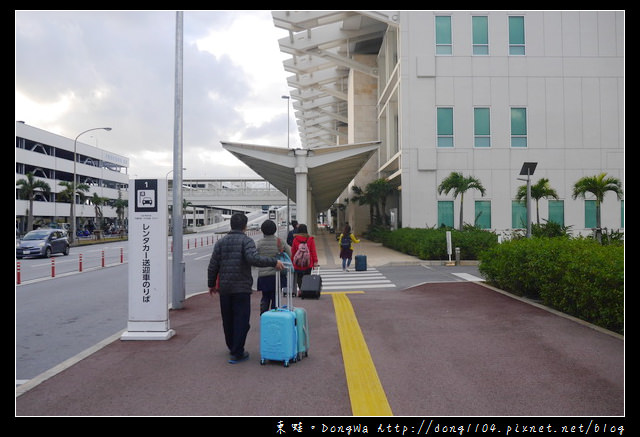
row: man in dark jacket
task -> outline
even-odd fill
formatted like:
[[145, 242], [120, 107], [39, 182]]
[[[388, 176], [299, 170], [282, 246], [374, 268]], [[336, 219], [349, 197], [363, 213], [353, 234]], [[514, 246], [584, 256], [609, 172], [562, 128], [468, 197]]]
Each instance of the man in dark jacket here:
[[229, 362], [233, 364], [247, 360], [250, 355], [244, 349], [246, 337], [250, 328], [249, 322], [250, 316], [250, 297], [252, 290], [253, 278], [251, 272], [251, 266], [264, 267], [274, 267], [278, 270], [284, 270], [284, 265], [274, 257], [263, 257], [259, 256], [253, 239], [244, 234], [248, 219], [243, 213], [236, 213], [230, 218], [231, 231], [216, 243], [208, 267], [208, 280], [209, 294], [220, 294], [220, 304], [225, 340], [231, 355]]

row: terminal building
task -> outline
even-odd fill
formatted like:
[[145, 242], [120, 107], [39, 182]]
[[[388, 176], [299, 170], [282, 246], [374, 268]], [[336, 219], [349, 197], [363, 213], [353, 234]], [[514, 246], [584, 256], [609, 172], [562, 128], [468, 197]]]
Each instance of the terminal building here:
[[[386, 178], [398, 191], [387, 199], [387, 214], [392, 214], [401, 227], [458, 226], [460, 199], [437, 188], [453, 171], [478, 180], [486, 190], [483, 196], [477, 189], [464, 194], [463, 223], [502, 232], [526, 228], [526, 205], [515, 200], [519, 186], [527, 185], [520, 173], [525, 163], [536, 163], [531, 183], [546, 177], [559, 199], [541, 199], [537, 204], [540, 221], [553, 221], [569, 227], [575, 233], [589, 233], [596, 223], [595, 199], [573, 198], [573, 187], [580, 178], [604, 174], [624, 181], [624, 11], [317, 11], [273, 11], [274, 25], [290, 32], [278, 41], [282, 52], [292, 55], [285, 63], [302, 148], [287, 155], [320, 155], [323, 150], [365, 144], [376, 148], [363, 166], [342, 168], [335, 159], [330, 179], [350, 180], [331, 201], [317, 199], [326, 195], [326, 181], [312, 181], [312, 169], [306, 169], [308, 217], [326, 208], [341, 206], [357, 234], [365, 231], [369, 221], [368, 207], [352, 203], [354, 185], [361, 187], [378, 178]], [[223, 143], [224, 147], [268, 180], [277, 176], [269, 173], [268, 151], [255, 145]], [[624, 201], [609, 193], [602, 204], [602, 227], [623, 230]], [[299, 161], [290, 160], [294, 176], [280, 186], [291, 187], [291, 180], [299, 178]], [[298, 186], [298, 214], [302, 194]]]
[[[56, 226], [65, 227], [70, 224], [71, 205], [68, 201], [60, 199], [59, 193], [65, 189], [59, 182], [72, 182], [75, 171], [77, 184], [85, 184], [89, 186], [84, 203], [76, 196], [75, 214], [77, 219], [77, 229], [82, 229], [86, 227], [99, 229], [102, 223], [96, 223], [96, 210], [90, 200], [94, 194], [107, 200], [101, 208], [103, 224], [121, 225], [114, 203], [118, 198], [127, 199], [128, 175], [129, 159], [125, 157], [94, 146], [45, 131], [18, 121], [15, 128], [16, 145], [15, 158], [15, 180], [27, 179], [27, 174], [32, 173], [35, 179], [46, 182], [50, 189], [50, 193], [36, 192], [33, 204], [34, 227]], [[16, 184], [16, 197], [15, 208], [17, 233], [26, 233], [29, 200], [20, 195], [20, 186]], [[74, 171], [74, 142], [75, 148], [76, 163]]]

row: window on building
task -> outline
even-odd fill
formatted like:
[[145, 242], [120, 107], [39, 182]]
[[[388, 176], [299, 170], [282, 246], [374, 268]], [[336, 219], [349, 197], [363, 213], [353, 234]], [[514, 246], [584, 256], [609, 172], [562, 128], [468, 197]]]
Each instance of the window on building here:
[[472, 16], [472, 37], [473, 55], [489, 55], [488, 34], [488, 16]]
[[511, 147], [527, 147], [527, 131], [526, 108], [511, 108]]
[[596, 200], [585, 200], [585, 228], [589, 229], [597, 227], [596, 210]]
[[522, 201], [514, 200], [512, 202], [512, 223], [511, 227], [515, 229], [527, 228], [527, 213], [526, 202]]
[[523, 16], [509, 16], [509, 55], [525, 55], [525, 41], [524, 18]]
[[436, 48], [436, 55], [452, 55], [452, 46], [451, 23], [451, 16], [435, 16]]
[[474, 147], [491, 147], [490, 130], [490, 112], [489, 108], [474, 108]]
[[454, 224], [454, 201], [438, 201], [438, 228], [443, 227], [448, 227], [453, 228]]
[[475, 201], [475, 226], [482, 229], [487, 229], [491, 228], [491, 202], [486, 200]]
[[453, 130], [453, 108], [437, 108], [437, 147], [454, 147]]
[[564, 200], [548, 200], [548, 221], [556, 223], [564, 227]]

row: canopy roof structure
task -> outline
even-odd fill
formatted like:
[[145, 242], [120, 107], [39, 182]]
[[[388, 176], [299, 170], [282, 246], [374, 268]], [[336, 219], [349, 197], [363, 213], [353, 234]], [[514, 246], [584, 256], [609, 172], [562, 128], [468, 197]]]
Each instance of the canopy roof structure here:
[[338, 146], [309, 149], [287, 149], [280, 147], [274, 147], [222, 141], [222, 146], [283, 193], [288, 193], [291, 200], [300, 205], [296, 183], [300, 174], [307, 173], [307, 189], [311, 194], [309, 202], [315, 207], [316, 211], [323, 211], [329, 209], [343, 190], [377, 150], [379, 141]]
[[348, 107], [349, 71], [354, 70], [376, 78], [378, 74], [377, 68], [358, 61], [355, 55], [364, 54], [377, 55], [388, 26], [398, 27], [398, 11], [272, 11], [274, 26], [289, 31], [289, 36], [279, 39], [280, 52], [291, 54], [291, 58], [284, 61], [284, 69], [294, 75], [287, 77], [288, 86], [292, 88], [291, 94], [302, 147], [309, 148], [331, 146], [346, 142], [340, 138], [345, 136], [344, 128], [348, 123]]

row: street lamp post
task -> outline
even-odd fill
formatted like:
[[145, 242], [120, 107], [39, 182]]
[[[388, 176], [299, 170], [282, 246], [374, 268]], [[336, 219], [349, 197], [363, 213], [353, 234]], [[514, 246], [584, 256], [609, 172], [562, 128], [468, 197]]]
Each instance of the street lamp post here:
[[531, 178], [537, 166], [537, 162], [525, 162], [521, 168], [520, 175], [526, 176], [526, 179], [522, 178], [517, 178], [527, 182], [526, 201], [526, 214], [527, 226], [526, 237], [531, 239]]
[[289, 99], [290, 101], [290, 96], [283, 95], [282, 98], [287, 100], [287, 146], [288, 150], [290, 147], [290, 129], [289, 125], [290, 121], [290, 117], [289, 113], [290, 109], [290, 104]]
[[[290, 125], [289, 127], [290, 119], [290, 115], [289, 111], [290, 105], [290, 96], [283, 95], [281, 98], [287, 100], [287, 148], [290, 149]], [[288, 228], [291, 223], [289, 193], [288, 188], [286, 193], [287, 199], [287, 226], [286, 228], [288, 233], [289, 228]]]
[[100, 127], [86, 130], [77, 135], [74, 140], [73, 168], [72, 198], [71, 200], [72, 204], [71, 213], [71, 230], [70, 241], [73, 242], [75, 241], [76, 233], [76, 215], [75, 211], [76, 181], [77, 176], [76, 172], [77, 152], [77, 141], [80, 136], [88, 132], [96, 130], [103, 130], [110, 131], [113, 129], [110, 127]]

